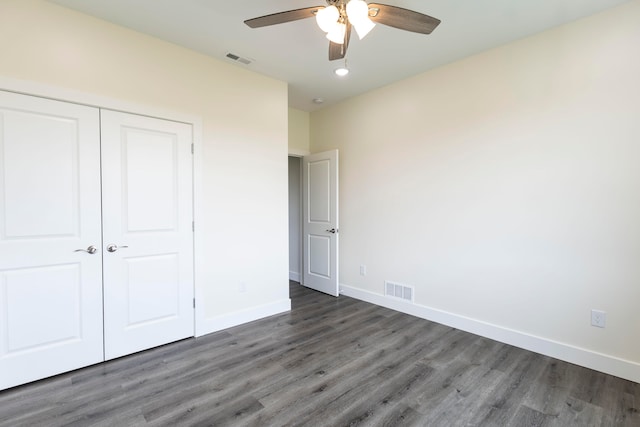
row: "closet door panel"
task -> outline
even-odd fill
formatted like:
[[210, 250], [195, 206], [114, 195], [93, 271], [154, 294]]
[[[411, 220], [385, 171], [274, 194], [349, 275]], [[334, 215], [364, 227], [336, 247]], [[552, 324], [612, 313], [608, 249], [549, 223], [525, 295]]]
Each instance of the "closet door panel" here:
[[105, 354], [110, 359], [192, 336], [194, 335], [193, 278], [191, 125], [118, 112], [102, 110], [103, 220], [105, 249], [104, 262]]
[[[0, 389], [6, 388], [99, 362], [103, 360], [100, 183], [99, 111], [94, 108], [0, 91]], [[85, 250], [91, 245], [97, 250], [92, 254]]]

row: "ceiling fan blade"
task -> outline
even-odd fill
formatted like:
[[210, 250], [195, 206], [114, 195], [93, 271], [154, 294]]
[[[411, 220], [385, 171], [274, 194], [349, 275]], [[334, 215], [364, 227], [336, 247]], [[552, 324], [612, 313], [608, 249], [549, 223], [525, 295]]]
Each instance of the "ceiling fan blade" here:
[[370, 19], [375, 22], [396, 28], [408, 31], [425, 34], [430, 34], [441, 22], [440, 20], [424, 14], [410, 10], [394, 6], [374, 3], [369, 3]]
[[244, 21], [245, 24], [252, 28], [256, 28], [273, 25], [289, 22], [302, 19], [314, 17], [316, 12], [320, 9], [324, 8], [324, 6], [317, 6], [313, 7], [310, 7], [276, 13], [255, 18]]
[[348, 47], [351, 33], [352, 29], [352, 25], [347, 21], [347, 26], [345, 32], [345, 38], [343, 44], [339, 44], [330, 42], [329, 47], [329, 61], [338, 60], [344, 58], [346, 54]]

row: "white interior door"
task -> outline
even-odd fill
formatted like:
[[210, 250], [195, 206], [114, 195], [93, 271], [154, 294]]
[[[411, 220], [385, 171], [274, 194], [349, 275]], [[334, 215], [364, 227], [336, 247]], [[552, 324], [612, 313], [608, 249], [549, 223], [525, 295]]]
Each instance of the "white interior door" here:
[[303, 254], [304, 258], [303, 267], [303, 284], [308, 287], [335, 296], [339, 295], [338, 263], [338, 150], [334, 150], [303, 157]]
[[194, 307], [192, 208], [192, 132], [191, 125], [112, 111], [101, 110], [102, 137], [104, 271], [105, 355], [106, 360], [188, 337], [194, 336]]
[[93, 108], [0, 91], [0, 389], [6, 388], [103, 361], [102, 313], [99, 111]]

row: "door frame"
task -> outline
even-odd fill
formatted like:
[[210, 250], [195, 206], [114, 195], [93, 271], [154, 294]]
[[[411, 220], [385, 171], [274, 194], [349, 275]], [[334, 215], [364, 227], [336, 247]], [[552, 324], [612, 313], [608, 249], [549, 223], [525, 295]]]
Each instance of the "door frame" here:
[[0, 89], [5, 91], [93, 107], [118, 111], [139, 115], [185, 123], [192, 125], [193, 161], [192, 187], [193, 195], [193, 219], [194, 223], [193, 244], [193, 262], [195, 306], [194, 313], [194, 329], [196, 337], [212, 332], [206, 326], [206, 316], [204, 305], [203, 273], [197, 266], [205, 265], [202, 229], [198, 224], [204, 224], [203, 187], [204, 176], [203, 155], [203, 119], [199, 116], [184, 112], [131, 102], [109, 97], [41, 83], [0, 76]]
[[[298, 255], [297, 278], [292, 277], [292, 272], [289, 267], [289, 280], [298, 282], [302, 284], [303, 278], [303, 234], [303, 226], [302, 222], [303, 218], [302, 199], [303, 192], [302, 183], [302, 157], [309, 154], [299, 155], [288, 154], [288, 159], [296, 159], [298, 168], [298, 175], [299, 179], [297, 187], [298, 199], [300, 203], [296, 214], [298, 218], [298, 228], [297, 232], [298, 242]], [[288, 201], [289, 209], [291, 205], [291, 200], [289, 197]], [[289, 229], [291, 229], [291, 221], [289, 217]], [[290, 179], [290, 169], [288, 172], [288, 176]], [[291, 253], [291, 247], [289, 247], [289, 253]]]
[[[298, 159], [299, 163], [299, 188], [298, 188], [300, 200], [300, 205], [298, 213], [299, 223], [298, 231], [299, 259], [299, 282], [302, 286], [304, 278], [303, 272], [304, 264], [303, 230], [303, 210], [302, 206], [303, 190], [302, 175], [303, 157], [311, 154], [311, 151], [305, 150], [289, 149], [287, 158], [292, 157]], [[292, 280], [290, 276], [288, 280]]]

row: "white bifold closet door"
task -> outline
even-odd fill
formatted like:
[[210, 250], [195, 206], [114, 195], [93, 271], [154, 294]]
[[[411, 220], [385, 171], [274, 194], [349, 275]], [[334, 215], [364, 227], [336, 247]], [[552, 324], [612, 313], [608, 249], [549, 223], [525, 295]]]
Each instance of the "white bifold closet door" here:
[[0, 91], [0, 390], [194, 335], [191, 125]]

